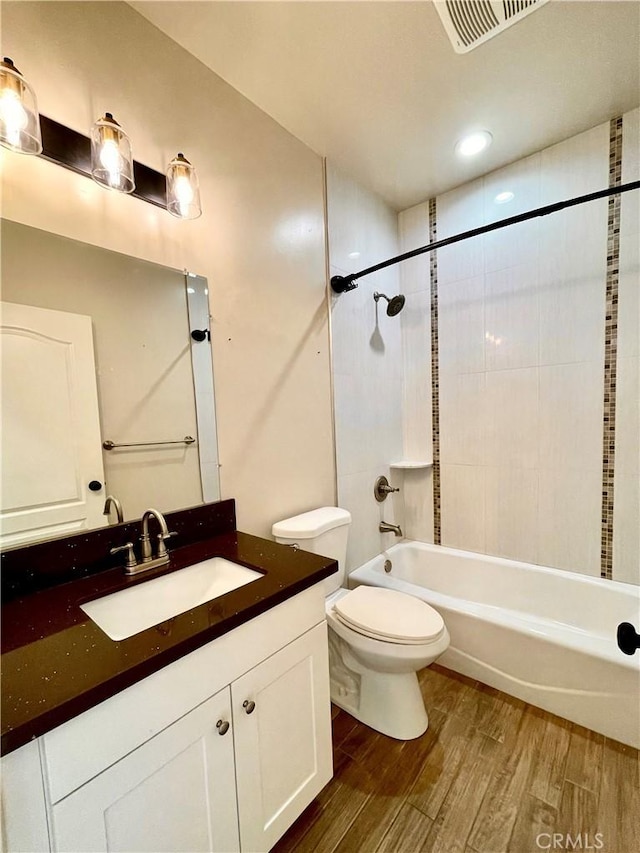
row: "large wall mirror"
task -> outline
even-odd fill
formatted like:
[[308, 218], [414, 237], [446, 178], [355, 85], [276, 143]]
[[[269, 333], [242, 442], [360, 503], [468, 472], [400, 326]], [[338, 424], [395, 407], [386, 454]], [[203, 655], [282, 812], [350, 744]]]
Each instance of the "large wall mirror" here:
[[9, 221], [2, 219], [2, 474], [0, 501], [3, 545], [12, 546], [116, 522], [116, 504], [104, 515], [106, 496], [113, 495], [121, 503], [125, 521], [137, 518], [150, 506], [165, 512], [220, 498], [216, 424], [207, 283], [203, 277], [164, 267]]

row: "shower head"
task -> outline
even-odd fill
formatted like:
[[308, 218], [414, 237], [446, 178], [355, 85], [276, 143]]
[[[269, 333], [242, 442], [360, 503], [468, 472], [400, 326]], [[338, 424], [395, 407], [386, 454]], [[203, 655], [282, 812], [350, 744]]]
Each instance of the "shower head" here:
[[376, 292], [374, 294], [374, 301], [378, 302], [380, 298], [386, 299], [388, 303], [386, 311], [388, 316], [395, 316], [401, 311], [405, 303], [405, 296], [400, 294], [391, 298], [382, 293]]

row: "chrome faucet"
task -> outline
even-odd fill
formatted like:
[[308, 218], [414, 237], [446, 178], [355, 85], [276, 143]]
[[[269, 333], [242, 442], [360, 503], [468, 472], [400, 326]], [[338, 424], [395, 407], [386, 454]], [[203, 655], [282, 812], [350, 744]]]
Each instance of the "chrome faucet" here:
[[[142, 518], [142, 533], [140, 538], [141, 548], [141, 562], [136, 562], [133, 543], [129, 542], [121, 546], [112, 548], [109, 553], [114, 554], [126, 550], [125, 574], [132, 575], [169, 564], [170, 557], [165, 544], [166, 540], [173, 536], [178, 535], [174, 532], [169, 532], [164, 516], [157, 510], [152, 508], [146, 510]], [[149, 521], [152, 517], [156, 519], [160, 527], [160, 532], [158, 536], [157, 554], [154, 559], [149, 534]]]
[[[165, 541], [175, 534], [169, 532], [165, 518], [160, 511], [151, 508], [146, 510], [142, 517], [142, 533], [140, 538], [142, 563], [147, 564], [153, 561], [156, 564], [160, 565], [156, 560], [164, 560], [168, 562], [168, 553], [166, 548]], [[152, 548], [149, 533], [149, 520], [153, 517], [156, 519], [160, 527], [160, 534], [158, 534], [157, 559], [153, 560]]]
[[402, 537], [403, 535], [401, 528], [399, 525], [390, 524], [382, 520], [379, 525], [379, 532], [383, 533], [386, 532], [393, 532], [396, 537]]
[[103, 511], [103, 515], [109, 515], [111, 508], [114, 507], [116, 514], [118, 523], [122, 523], [124, 519], [122, 506], [118, 498], [112, 495], [108, 495], [106, 498]]

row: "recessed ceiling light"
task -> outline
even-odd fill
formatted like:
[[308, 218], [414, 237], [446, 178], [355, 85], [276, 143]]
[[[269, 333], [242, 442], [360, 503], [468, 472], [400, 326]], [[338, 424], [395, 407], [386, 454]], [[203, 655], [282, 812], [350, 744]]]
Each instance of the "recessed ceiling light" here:
[[464, 157], [472, 156], [479, 153], [487, 148], [492, 142], [492, 135], [487, 131], [483, 130], [468, 135], [460, 139], [456, 144], [455, 149], [457, 154]]
[[494, 201], [497, 204], [504, 204], [509, 202], [513, 200], [515, 196], [513, 192], [509, 191], [504, 191], [499, 193], [495, 196]]
[[351, 259], [356, 259], [360, 257], [360, 252], [356, 251], [348, 253], [348, 257]]

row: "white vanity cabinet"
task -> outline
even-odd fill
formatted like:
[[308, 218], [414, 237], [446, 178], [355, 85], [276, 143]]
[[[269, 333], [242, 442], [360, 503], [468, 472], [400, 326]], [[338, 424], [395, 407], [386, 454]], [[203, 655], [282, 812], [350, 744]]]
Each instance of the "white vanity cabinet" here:
[[[51, 844], [40, 849], [61, 853], [99, 851], [195, 852], [227, 853], [268, 851], [330, 779], [332, 774], [327, 635], [322, 584], [314, 586], [44, 735], [38, 742], [42, 775], [34, 779], [32, 750], [22, 749], [31, 756], [29, 790], [21, 800], [44, 801]], [[29, 838], [15, 822], [29, 818], [10, 807], [7, 821], [7, 853], [22, 850], [40, 853], [20, 840]], [[19, 760], [20, 749], [6, 758]]]
[[52, 807], [51, 814], [53, 850], [62, 851], [153, 851], [171, 853], [194, 851], [239, 851], [234, 775], [233, 737], [230, 727], [222, 737], [216, 721], [230, 722], [230, 691], [227, 687]]
[[332, 776], [329, 683], [326, 624], [322, 623], [250, 671], [231, 685], [241, 850], [246, 851], [269, 850]]

